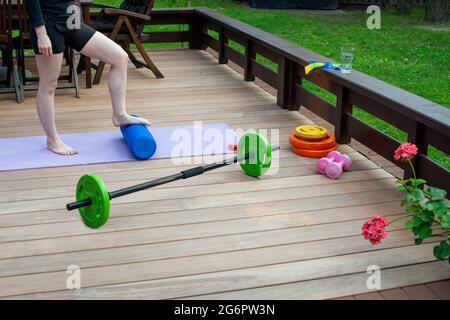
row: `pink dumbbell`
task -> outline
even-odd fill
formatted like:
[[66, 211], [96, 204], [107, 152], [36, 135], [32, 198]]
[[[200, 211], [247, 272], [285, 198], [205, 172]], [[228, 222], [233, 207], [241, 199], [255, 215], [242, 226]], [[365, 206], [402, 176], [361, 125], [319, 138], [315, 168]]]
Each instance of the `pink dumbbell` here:
[[316, 167], [317, 171], [322, 174], [326, 174], [330, 178], [335, 179], [339, 178], [343, 171], [347, 171], [350, 167], [352, 162], [350, 158], [346, 155], [342, 155], [339, 151], [333, 151], [328, 154], [326, 158], [322, 158], [316, 162]]
[[339, 161], [342, 156], [340, 152], [336, 151], [331, 151], [333, 152], [328, 153], [327, 157], [321, 158], [321, 159], [317, 161], [316, 166], [318, 172], [322, 174], [325, 174], [327, 166], [334, 161]]

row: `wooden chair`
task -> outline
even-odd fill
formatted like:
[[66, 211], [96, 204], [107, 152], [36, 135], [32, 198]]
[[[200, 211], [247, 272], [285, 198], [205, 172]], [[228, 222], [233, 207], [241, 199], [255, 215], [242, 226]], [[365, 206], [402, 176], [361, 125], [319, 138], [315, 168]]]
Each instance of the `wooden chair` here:
[[[96, 4], [91, 7], [103, 9], [97, 17], [92, 20], [91, 26], [98, 31], [103, 33], [116, 42], [126, 51], [130, 59], [136, 68], [146, 67], [151, 70], [158, 79], [165, 78], [153, 62], [143, 47], [139, 37], [144, 28], [145, 23], [151, 19], [150, 15], [155, 0], [124, 0], [119, 8]], [[96, 72], [93, 83], [99, 84], [103, 71], [105, 63], [101, 61], [98, 66], [94, 66]], [[134, 43], [145, 62], [138, 60], [130, 49], [130, 43]], [[78, 70], [80, 72], [84, 65], [84, 58], [81, 57]]]
[[[23, 0], [14, 0], [17, 20], [16, 22], [18, 27], [19, 35], [13, 39], [14, 45], [17, 52], [17, 58], [19, 70], [19, 74], [22, 84], [23, 91], [32, 90], [38, 90], [38, 85], [39, 77], [27, 76], [26, 71], [26, 49], [32, 49], [30, 37], [29, 28], [28, 16], [25, 5]], [[68, 65], [68, 74], [62, 75], [57, 80], [68, 80], [62, 83], [58, 82], [57, 89], [68, 88], [75, 88], [75, 95], [78, 99], [80, 96], [80, 90], [78, 76], [77, 72], [75, 72], [75, 59], [73, 49], [65, 47], [64, 54], [66, 67]]]
[[2, 66], [6, 68], [6, 77], [4, 81], [1, 81], [0, 93], [15, 93], [17, 102], [23, 102], [24, 98], [23, 89], [20, 80], [17, 67], [14, 63], [13, 36], [13, 18], [14, 14], [13, 9], [13, 1], [9, 0], [0, 0], [0, 50], [2, 54]]

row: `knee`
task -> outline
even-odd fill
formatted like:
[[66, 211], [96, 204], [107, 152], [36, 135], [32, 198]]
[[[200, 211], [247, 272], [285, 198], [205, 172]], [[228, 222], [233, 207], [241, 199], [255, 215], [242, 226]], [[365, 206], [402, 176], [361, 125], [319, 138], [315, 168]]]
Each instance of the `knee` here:
[[56, 90], [57, 86], [57, 78], [51, 78], [53, 79], [41, 80], [40, 79], [39, 86], [39, 91], [40, 91], [47, 94], [54, 94]]
[[122, 67], [127, 67], [129, 58], [127, 53], [122, 49], [120, 50], [118, 50], [118, 51], [114, 58], [113, 65], [113, 66]]

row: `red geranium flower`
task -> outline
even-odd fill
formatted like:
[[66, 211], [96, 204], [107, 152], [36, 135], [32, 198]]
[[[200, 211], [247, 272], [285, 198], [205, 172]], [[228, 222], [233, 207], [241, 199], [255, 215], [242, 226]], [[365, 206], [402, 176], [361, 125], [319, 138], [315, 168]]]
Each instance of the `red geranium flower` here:
[[362, 226], [362, 234], [366, 240], [368, 240], [375, 245], [380, 243], [382, 239], [383, 239], [388, 235], [385, 231], [385, 227], [389, 224], [387, 220], [381, 216], [375, 215], [373, 218], [366, 220]]
[[404, 161], [411, 160], [416, 154], [417, 156], [418, 149], [415, 145], [408, 142], [409, 143], [404, 143], [399, 146], [396, 150], [394, 154], [394, 159], [397, 160]]

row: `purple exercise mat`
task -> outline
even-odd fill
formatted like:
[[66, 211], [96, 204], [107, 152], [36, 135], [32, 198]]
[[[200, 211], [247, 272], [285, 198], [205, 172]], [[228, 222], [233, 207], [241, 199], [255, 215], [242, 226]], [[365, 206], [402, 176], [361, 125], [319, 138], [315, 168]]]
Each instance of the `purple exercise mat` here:
[[[118, 128], [116, 131], [63, 134], [62, 137], [65, 142], [79, 151], [79, 155], [69, 156], [61, 156], [53, 153], [46, 149], [46, 136], [38, 136], [7, 138], [0, 139], [0, 171], [52, 167], [128, 161], [138, 161], [131, 154]], [[157, 150], [151, 159], [183, 157], [229, 153], [228, 145], [236, 143], [236, 137], [232, 130], [225, 124], [211, 124], [213, 125], [149, 128], [157, 143]]]

